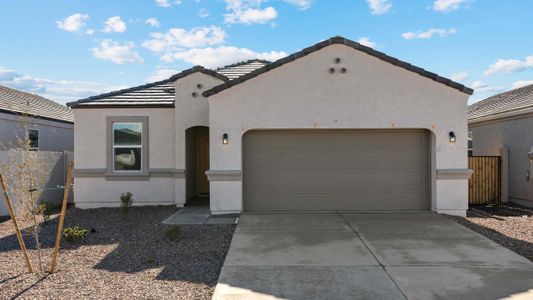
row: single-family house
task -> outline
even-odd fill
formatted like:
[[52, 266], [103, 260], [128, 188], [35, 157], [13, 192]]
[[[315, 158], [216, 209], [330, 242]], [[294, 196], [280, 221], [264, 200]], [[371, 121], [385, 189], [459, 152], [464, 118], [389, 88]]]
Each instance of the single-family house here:
[[238, 213], [244, 211], [322, 211], [345, 210], [374, 211], [433, 210], [442, 213], [465, 215], [468, 203], [467, 191], [470, 172], [467, 166], [467, 101], [472, 90], [460, 84], [342, 37], [333, 37], [274, 62], [254, 60], [212, 70], [197, 65], [165, 80], [68, 103], [75, 115], [75, 178], [74, 195], [76, 206], [86, 208], [120, 205], [119, 195], [127, 191], [133, 192], [136, 205], [175, 205], [179, 207], [199, 196], [208, 195], [212, 214]]
[[[0, 85], [0, 165], [8, 163], [9, 157], [7, 150], [20, 146], [21, 139], [28, 138], [32, 150], [51, 152], [46, 155], [46, 164], [50, 169], [47, 185], [47, 189], [42, 195], [42, 199], [58, 204], [63, 194], [62, 190], [55, 188], [59, 184], [64, 184], [64, 171], [63, 167], [65, 154], [59, 152], [67, 151], [72, 152], [74, 147], [74, 117], [71, 110], [65, 106], [37, 95], [17, 90]], [[8, 216], [8, 211], [2, 195], [0, 198], [0, 216]]]
[[74, 117], [71, 110], [65, 106], [37, 95], [17, 90], [4, 86], [0, 86], [0, 151], [9, 149], [15, 145], [18, 138], [24, 137], [26, 133], [30, 139], [31, 147], [41, 151], [74, 151]]
[[469, 129], [472, 141], [472, 154], [476, 156], [491, 155], [505, 157], [505, 164], [501, 164], [504, 181], [505, 199], [526, 206], [533, 207], [533, 96], [533, 84], [493, 96], [468, 106], [468, 119]]

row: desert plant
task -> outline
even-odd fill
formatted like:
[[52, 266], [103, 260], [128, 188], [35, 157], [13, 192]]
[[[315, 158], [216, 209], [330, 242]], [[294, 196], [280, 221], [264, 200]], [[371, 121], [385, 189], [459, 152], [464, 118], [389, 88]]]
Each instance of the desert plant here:
[[120, 197], [121, 202], [121, 206], [124, 212], [128, 212], [129, 209], [132, 205], [133, 201], [133, 196], [131, 192], [125, 192], [127, 193], [122, 193]]
[[63, 236], [64, 236], [66, 241], [71, 242], [77, 242], [82, 240], [86, 238], [87, 230], [82, 228], [78, 226], [73, 226], [75, 227], [69, 227], [65, 228], [63, 232]]
[[54, 204], [48, 201], [41, 201], [41, 202], [38, 207], [39, 214], [41, 214], [43, 218], [43, 222], [46, 223], [50, 220], [50, 217], [55, 206], [54, 205]]
[[173, 224], [167, 229], [165, 233], [165, 237], [169, 240], [173, 241], [177, 239], [181, 236], [181, 230], [179, 226], [174, 224]]

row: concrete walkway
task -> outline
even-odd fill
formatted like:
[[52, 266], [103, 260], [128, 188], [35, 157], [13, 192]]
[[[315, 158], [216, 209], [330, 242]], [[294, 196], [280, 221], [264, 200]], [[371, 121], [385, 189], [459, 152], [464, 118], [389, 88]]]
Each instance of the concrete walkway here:
[[533, 265], [530, 261], [466, 228], [442, 216], [427, 212], [415, 213], [334, 213], [242, 214], [217, 284], [213, 299], [475, 299], [500, 299], [508, 297], [515, 299], [533, 299]]
[[191, 206], [189, 207], [184, 207], [180, 209], [174, 214], [162, 222], [163, 224], [172, 225], [170, 224], [181, 225], [192, 225], [215, 224], [235, 224], [238, 216], [222, 215], [213, 216], [210, 211], [209, 206]]

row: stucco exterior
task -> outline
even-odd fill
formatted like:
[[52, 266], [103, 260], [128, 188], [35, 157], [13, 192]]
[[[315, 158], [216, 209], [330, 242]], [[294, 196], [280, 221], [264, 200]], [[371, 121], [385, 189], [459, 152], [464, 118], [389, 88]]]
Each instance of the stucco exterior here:
[[[28, 129], [35, 129], [39, 130], [39, 151], [73, 151], [74, 145], [74, 125], [71, 123], [62, 122], [32, 117], [28, 117]], [[24, 137], [25, 133], [25, 128], [21, 122], [20, 115], [0, 112], [0, 151], [11, 148], [10, 145], [16, 144], [18, 138]]]
[[[468, 180], [467, 159], [467, 94], [451, 87], [344, 45], [333, 44], [205, 98], [201, 92], [223, 83], [222, 79], [198, 71], [175, 81], [175, 106], [166, 108], [73, 108], [76, 120], [75, 135], [76, 175], [75, 200], [77, 207], [119, 206], [120, 193], [128, 191], [133, 192], [136, 205], [169, 204], [184, 205], [188, 195], [186, 151], [186, 129], [197, 126], [209, 126], [210, 144], [210, 169], [207, 173], [210, 183], [210, 206], [213, 214], [241, 212], [243, 207], [242, 174], [242, 137], [248, 130], [263, 129], [425, 129], [431, 133], [431, 208], [437, 212], [464, 215], [468, 205], [467, 188]], [[142, 176], [125, 178], [106, 174], [106, 118], [112, 116], [148, 116], [149, 168]], [[454, 131], [458, 141], [452, 143], [449, 139], [449, 131]], [[228, 133], [228, 144], [222, 144], [222, 136]], [[340, 63], [333, 62], [340, 57]], [[336, 68], [332, 74], [329, 68]]]
[[[343, 45], [332, 45], [209, 97], [211, 152], [211, 169], [217, 171], [242, 170], [242, 156], [241, 145], [243, 133], [253, 129], [284, 129], [307, 128], [334, 129], [351, 128], [373, 129], [410, 128], [427, 129], [432, 133], [433, 149], [432, 179], [433, 190], [432, 209], [439, 212], [464, 215], [467, 208], [467, 177], [456, 179], [437, 179], [437, 171], [467, 169], [467, 119], [466, 112], [468, 95], [353, 49]], [[242, 182], [238, 178], [234, 181], [223, 181], [211, 180], [211, 209], [215, 214], [242, 211]], [[225, 132], [229, 135], [230, 144], [224, 145], [219, 141]], [[331, 67], [348, 69], [346, 73], [337, 72], [332, 74], [328, 71]], [[449, 131], [454, 131], [458, 139], [454, 144], [449, 141]], [[333, 60], [341, 57], [341, 63], [336, 65]]]
[[[502, 170], [507, 176], [508, 191], [507, 189], [509, 201], [524, 205], [533, 207], [533, 157], [529, 157], [528, 154], [533, 152], [533, 114], [527, 114], [525, 115], [483, 122], [471, 123], [468, 129], [472, 131], [473, 149], [473, 155], [502, 155], [503, 148], [507, 155], [507, 166], [502, 166]], [[530, 175], [528, 180], [527, 175], [528, 171]]]

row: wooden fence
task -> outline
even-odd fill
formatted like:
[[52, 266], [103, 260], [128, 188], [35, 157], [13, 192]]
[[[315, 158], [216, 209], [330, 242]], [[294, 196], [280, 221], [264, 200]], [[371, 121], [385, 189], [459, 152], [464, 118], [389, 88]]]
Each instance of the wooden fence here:
[[469, 204], [478, 205], [494, 204], [499, 205], [501, 204], [501, 160], [499, 156], [472, 156], [468, 158], [469, 160], [469, 168], [473, 170], [473, 174], [469, 180]]

